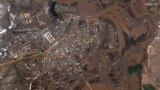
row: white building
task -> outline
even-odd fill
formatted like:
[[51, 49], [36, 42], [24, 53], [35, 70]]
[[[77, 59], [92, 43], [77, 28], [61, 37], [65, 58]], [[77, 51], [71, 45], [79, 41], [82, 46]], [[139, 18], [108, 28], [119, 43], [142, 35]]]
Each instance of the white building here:
[[58, 43], [53, 36], [49, 30], [43, 30], [45, 31], [41, 31], [43, 32], [41, 33], [44, 38], [51, 44], [57, 45]]

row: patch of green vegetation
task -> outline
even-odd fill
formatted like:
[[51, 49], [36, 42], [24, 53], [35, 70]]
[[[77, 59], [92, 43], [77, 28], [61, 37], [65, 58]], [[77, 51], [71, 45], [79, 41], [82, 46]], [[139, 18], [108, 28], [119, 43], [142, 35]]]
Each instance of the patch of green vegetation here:
[[143, 86], [142, 84], [142, 90], [155, 90], [152, 85], [148, 84], [144, 84]]
[[136, 65], [129, 66], [128, 69], [128, 73], [131, 75], [135, 73], [139, 73], [143, 68], [144, 67], [140, 64], [136, 64]]

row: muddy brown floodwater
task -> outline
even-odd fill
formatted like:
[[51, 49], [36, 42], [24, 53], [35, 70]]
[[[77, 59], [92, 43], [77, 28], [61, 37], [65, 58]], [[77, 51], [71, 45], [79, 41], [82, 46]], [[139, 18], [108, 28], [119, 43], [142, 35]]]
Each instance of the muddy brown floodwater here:
[[[54, 0], [56, 1], [48, 0], [5, 0], [0, 2], [8, 3], [6, 7], [10, 7], [7, 12], [6, 17], [8, 14], [9, 21], [11, 25], [6, 28], [7, 31], [0, 37], [4, 43], [1, 46], [0, 52], [4, 51], [0, 57], [1, 58], [0, 65], [0, 90], [139, 90], [143, 84], [152, 84], [155, 89], [159, 88], [160, 78], [159, 71], [156, 70], [159, 66], [156, 61], [159, 56], [153, 56], [159, 54], [159, 50], [154, 48], [158, 48], [159, 40], [157, 26], [158, 19], [157, 10], [158, 10], [156, 6], [152, 7], [146, 5], [146, 3], [151, 3], [157, 1], [139, 0]], [[128, 66], [140, 64], [144, 67], [142, 71], [131, 75], [128, 72]]]

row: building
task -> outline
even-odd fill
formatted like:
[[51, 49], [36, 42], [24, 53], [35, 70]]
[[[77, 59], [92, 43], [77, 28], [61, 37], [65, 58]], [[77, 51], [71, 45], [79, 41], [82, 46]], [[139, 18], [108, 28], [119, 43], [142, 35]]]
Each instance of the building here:
[[50, 31], [47, 29], [41, 32], [41, 33], [44, 39], [48, 41], [50, 45], [51, 44], [57, 45], [58, 43], [53, 36], [51, 32], [52, 31]]

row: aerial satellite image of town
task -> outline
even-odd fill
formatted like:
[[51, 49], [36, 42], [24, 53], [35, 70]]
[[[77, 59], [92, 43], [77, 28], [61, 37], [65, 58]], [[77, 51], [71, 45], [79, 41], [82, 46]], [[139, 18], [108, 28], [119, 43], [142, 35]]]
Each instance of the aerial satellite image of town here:
[[0, 0], [0, 90], [160, 90], [160, 0]]

